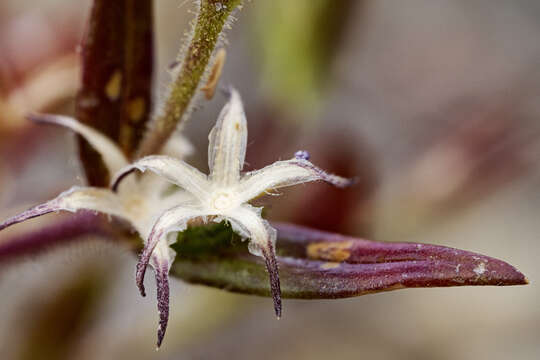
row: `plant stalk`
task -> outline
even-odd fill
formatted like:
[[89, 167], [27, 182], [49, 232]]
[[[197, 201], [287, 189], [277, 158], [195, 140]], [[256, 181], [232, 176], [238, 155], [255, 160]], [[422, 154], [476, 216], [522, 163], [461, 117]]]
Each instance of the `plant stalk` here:
[[180, 123], [189, 113], [193, 105], [195, 96], [209, 67], [212, 56], [226, 27], [231, 20], [233, 11], [241, 4], [242, 0], [201, 0], [199, 4], [199, 10], [197, 15], [192, 37], [186, 50], [180, 52], [177, 70], [173, 69], [176, 77], [169, 89], [168, 96], [161, 110], [155, 118], [138, 151], [139, 157], [157, 153], [177, 128]]

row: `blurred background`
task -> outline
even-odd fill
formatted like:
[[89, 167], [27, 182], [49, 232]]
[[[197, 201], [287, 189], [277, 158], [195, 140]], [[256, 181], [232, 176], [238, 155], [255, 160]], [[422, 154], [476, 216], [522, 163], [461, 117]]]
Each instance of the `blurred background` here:
[[[275, 320], [270, 299], [231, 294], [219, 290], [172, 281], [171, 320], [161, 351], [154, 351], [157, 317], [154, 294], [141, 299], [133, 281], [135, 258], [127, 249], [92, 238], [14, 263], [0, 265], [0, 359], [314, 359], [538, 359], [540, 355], [539, 257], [540, 243], [540, 2], [532, 0], [413, 1], [321, 0], [248, 1], [227, 37], [229, 45], [221, 85], [234, 84], [243, 96], [249, 121], [248, 169], [291, 156], [297, 149], [309, 150], [315, 163], [337, 174], [360, 177], [358, 186], [344, 191], [317, 184], [287, 190], [281, 199], [262, 199], [270, 218], [382, 241], [409, 241], [439, 244], [474, 251], [505, 260], [527, 275], [532, 284], [520, 287], [474, 287], [406, 290], [335, 301], [284, 301], [284, 318]], [[74, 184], [84, 184], [72, 134], [57, 128], [33, 126], [21, 117], [30, 110], [71, 113], [79, 75], [77, 50], [91, 2], [87, 0], [1, 0], [0, 5], [0, 217], [4, 217], [48, 199]], [[156, 1], [157, 45], [156, 94], [161, 94], [170, 78], [167, 71], [183, 41], [193, 15], [193, 1], [161, 0]], [[206, 172], [207, 135], [225, 99], [221, 95], [201, 103], [184, 130], [197, 150], [190, 162]], [[12, 234], [50, 220], [46, 217], [9, 229]]]

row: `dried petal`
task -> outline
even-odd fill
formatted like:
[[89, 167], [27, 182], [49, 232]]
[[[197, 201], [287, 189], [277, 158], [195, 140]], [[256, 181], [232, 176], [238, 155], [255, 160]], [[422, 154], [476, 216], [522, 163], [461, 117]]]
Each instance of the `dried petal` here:
[[225, 48], [221, 48], [217, 50], [212, 68], [207, 81], [205, 85], [201, 89], [205, 94], [206, 100], [211, 100], [213, 97], [220, 78], [225, 63], [226, 57], [226, 52]]

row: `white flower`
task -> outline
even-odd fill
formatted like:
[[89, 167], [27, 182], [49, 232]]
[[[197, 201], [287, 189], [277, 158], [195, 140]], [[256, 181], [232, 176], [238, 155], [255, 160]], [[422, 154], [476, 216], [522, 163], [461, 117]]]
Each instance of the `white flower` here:
[[143, 158], [121, 170], [112, 181], [114, 191], [123, 179], [135, 170], [143, 171], [150, 170], [191, 194], [192, 198], [164, 212], [157, 220], [149, 236], [137, 267], [137, 284], [144, 295], [143, 281], [146, 267], [153, 257], [171, 263], [164, 252], [156, 256], [156, 249], [165, 249], [171, 240], [168, 235], [186, 229], [189, 221], [195, 218], [209, 219], [215, 222], [228, 221], [234, 231], [244, 239], [249, 239], [249, 249], [252, 254], [264, 257], [269, 276], [276, 315], [281, 317], [281, 301], [279, 279], [275, 253], [276, 231], [261, 216], [261, 209], [251, 206], [248, 202], [269, 190], [317, 180], [322, 180], [339, 187], [344, 187], [350, 184], [350, 180], [326, 173], [308, 161], [309, 153], [299, 150], [291, 160], [278, 161], [260, 170], [242, 174], [247, 142], [247, 124], [240, 96], [236, 90], [231, 89], [231, 98], [221, 112], [217, 121], [209, 136], [208, 160], [210, 172], [208, 176], [180, 160], [165, 156], [156, 155]]
[[[247, 123], [240, 97], [236, 90], [231, 89], [231, 98], [221, 112], [216, 124], [210, 133], [208, 155], [210, 174], [206, 175], [181, 160], [189, 149], [186, 141], [178, 137], [172, 139], [165, 147], [164, 155], [149, 156], [129, 164], [121, 150], [105, 136], [69, 117], [50, 115], [33, 115], [28, 117], [34, 121], [52, 123], [67, 127], [84, 137], [100, 154], [110, 174], [116, 174], [111, 183], [112, 190], [93, 187], [74, 187], [45, 203], [32, 208], [0, 224], [0, 230], [28, 219], [61, 210], [75, 212], [79, 210], [90, 210], [117, 216], [128, 221], [146, 243], [137, 265], [136, 279], [141, 295], [145, 295], [143, 283], [145, 271], [148, 263], [154, 268], [157, 285], [158, 307], [160, 318], [158, 333], [158, 347], [162, 341], [168, 321], [169, 303], [168, 273], [176, 255], [169, 245], [176, 241], [176, 233], [186, 229], [189, 221], [198, 218], [215, 222], [228, 221], [234, 231], [244, 239], [249, 239], [249, 251], [255, 255], [263, 257], [268, 271], [276, 316], [281, 317], [281, 295], [275, 251], [276, 232], [261, 215], [262, 208], [251, 207], [249, 201], [273, 189], [319, 180], [325, 181], [339, 187], [348, 186], [352, 181], [325, 172], [308, 161], [310, 155], [305, 151], [298, 151], [291, 160], [278, 161], [262, 169], [242, 174], [247, 142]], [[134, 170], [154, 172], [139, 177], [128, 176]], [[182, 189], [171, 193], [165, 191], [173, 183]]]
[[[169, 183], [152, 174], [148, 174], [139, 178], [134, 177], [125, 182], [117, 193], [105, 188], [89, 187], [73, 187], [48, 202], [39, 205], [11, 218], [0, 224], [0, 230], [12, 225], [34, 217], [61, 210], [73, 212], [80, 210], [90, 210], [116, 216], [128, 221], [143, 239], [148, 238], [155, 221], [164, 211], [185, 201], [189, 200], [190, 195], [183, 191], [171, 192], [166, 190], [171, 187]], [[106, 137], [93, 129], [80, 123], [74, 119], [68, 117], [52, 115], [29, 115], [30, 119], [37, 122], [53, 123], [69, 128], [85, 138], [100, 154], [109, 172], [113, 175], [120, 169], [128, 165], [128, 161], [120, 149]], [[164, 335], [168, 319], [168, 275], [169, 267], [175, 255], [173, 250], [163, 242], [156, 250], [152, 263], [155, 269], [158, 294], [158, 308], [160, 315], [160, 325], [158, 331], [158, 346], [160, 345]], [[180, 158], [191, 153], [191, 146], [183, 137], [176, 135], [165, 146], [164, 153]]]

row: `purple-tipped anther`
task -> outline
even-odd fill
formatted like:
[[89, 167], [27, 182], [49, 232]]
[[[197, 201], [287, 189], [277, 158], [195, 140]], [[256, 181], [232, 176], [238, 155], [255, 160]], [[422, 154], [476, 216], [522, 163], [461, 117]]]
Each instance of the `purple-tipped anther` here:
[[268, 247], [260, 247], [265, 261], [266, 268], [268, 272], [270, 281], [270, 289], [274, 304], [275, 313], [278, 319], [281, 318], [282, 310], [281, 291], [279, 275], [279, 271], [276, 259], [274, 250], [273, 245], [269, 240], [267, 246]]

